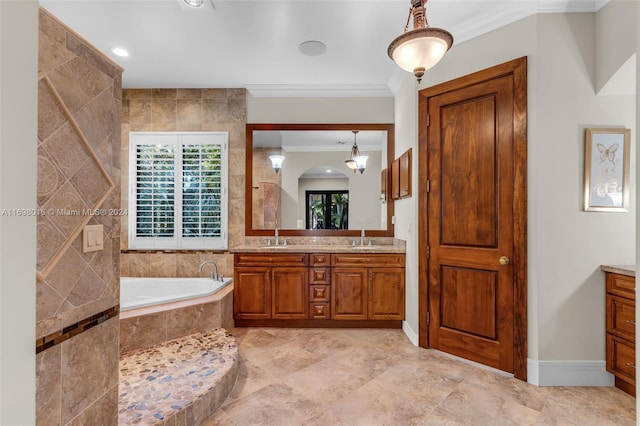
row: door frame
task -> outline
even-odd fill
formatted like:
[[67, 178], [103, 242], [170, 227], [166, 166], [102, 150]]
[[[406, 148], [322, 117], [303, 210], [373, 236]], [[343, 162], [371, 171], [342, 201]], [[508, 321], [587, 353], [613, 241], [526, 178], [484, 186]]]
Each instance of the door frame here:
[[[418, 183], [419, 194], [427, 194], [428, 164], [428, 125], [426, 117], [428, 112], [429, 98], [507, 75], [513, 75], [514, 92], [513, 107], [514, 171], [513, 229], [514, 237], [513, 257], [514, 303], [514, 377], [526, 381], [527, 377], [527, 56], [510, 61], [418, 91], [418, 149], [419, 161], [418, 172], [419, 176]], [[428, 267], [428, 225], [426, 215], [419, 215], [419, 346], [428, 348], [428, 320], [429, 298]], [[419, 211], [428, 212], [428, 195], [419, 196]]]

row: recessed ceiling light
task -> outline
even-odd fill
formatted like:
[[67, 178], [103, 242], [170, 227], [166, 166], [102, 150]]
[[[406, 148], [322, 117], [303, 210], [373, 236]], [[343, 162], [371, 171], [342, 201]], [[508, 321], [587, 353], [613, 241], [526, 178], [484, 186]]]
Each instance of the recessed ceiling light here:
[[311, 40], [300, 43], [299, 47], [299, 51], [303, 54], [309, 56], [318, 56], [323, 54], [326, 52], [327, 48], [325, 44], [319, 41]]
[[204, 6], [204, 0], [183, 0], [184, 3], [188, 6], [194, 8], [200, 8]]
[[327, 173], [332, 173], [332, 170], [331, 169], [327, 169], [326, 172]]
[[128, 57], [129, 55], [128, 51], [122, 48], [115, 47], [117, 48], [111, 48], [112, 53], [118, 56], [123, 57]]

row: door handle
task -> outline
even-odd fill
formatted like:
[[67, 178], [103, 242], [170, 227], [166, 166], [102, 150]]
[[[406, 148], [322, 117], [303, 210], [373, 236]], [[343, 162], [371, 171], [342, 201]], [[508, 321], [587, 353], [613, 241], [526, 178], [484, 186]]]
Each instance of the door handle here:
[[510, 259], [506, 256], [501, 256], [499, 259], [499, 264], [505, 266], [503, 265], [508, 265], [510, 263]]

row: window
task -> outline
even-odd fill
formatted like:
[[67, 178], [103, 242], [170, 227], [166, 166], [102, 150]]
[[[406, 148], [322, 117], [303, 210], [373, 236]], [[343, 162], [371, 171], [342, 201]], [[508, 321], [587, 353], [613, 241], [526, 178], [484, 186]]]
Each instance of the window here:
[[129, 249], [217, 249], [222, 250], [227, 248], [227, 178], [228, 136], [227, 132], [159, 133], [132, 132], [130, 136], [129, 215]]
[[306, 204], [307, 218], [306, 229], [348, 229], [348, 205], [349, 191], [341, 190], [333, 191], [305, 191], [306, 195]]

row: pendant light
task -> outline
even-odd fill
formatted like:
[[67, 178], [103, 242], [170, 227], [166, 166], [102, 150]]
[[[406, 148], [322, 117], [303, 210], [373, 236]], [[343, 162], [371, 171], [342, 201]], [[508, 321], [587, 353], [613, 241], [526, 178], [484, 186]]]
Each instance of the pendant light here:
[[358, 171], [362, 174], [366, 168], [366, 163], [368, 159], [368, 156], [364, 156], [360, 154], [356, 141], [358, 130], [353, 130], [354, 138], [354, 144], [352, 148], [349, 160], [344, 161], [346, 165], [355, 172]]
[[[414, 73], [419, 84], [426, 71], [438, 63], [453, 44], [453, 37], [447, 30], [429, 27], [426, 15], [425, 5], [428, 0], [411, 0], [411, 6], [403, 34], [394, 39], [388, 47], [388, 56], [403, 69]], [[409, 22], [413, 14], [413, 30], [408, 30]]]

